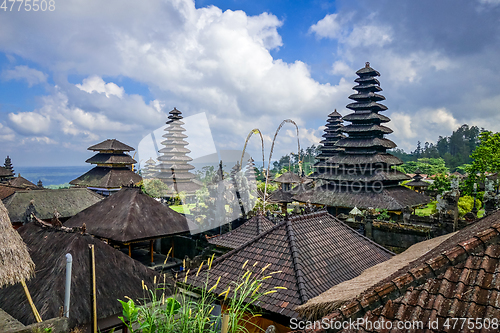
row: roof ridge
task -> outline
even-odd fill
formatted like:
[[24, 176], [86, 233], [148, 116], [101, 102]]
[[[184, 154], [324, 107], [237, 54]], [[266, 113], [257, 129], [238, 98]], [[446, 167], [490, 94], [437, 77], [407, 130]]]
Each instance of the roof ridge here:
[[[220, 239], [225, 238], [237, 232], [240, 228], [248, 226], [254, 217], [257, 217], [257, 215], [249, 219], [244, 223], [237, 228], [230, 231], [221, 235], [219, 235], [213, 238], [214, 240], [216, 239]], [[258, 226], [260, 221], [258, 218], [257, 221]], [[258, 232], [259, 236], [261, 233], [258, 228]], [[268, 221], [272, 223], [272, 222], [268, 220]]]
[[[250, 240], [236, 248], [230, 251], [215, 259], [214, 262], [217, 263], [224, 260], [228, 257], [239, 251], [245, 247], [259, 240], [271, 232], [283, 226], [285, 221], [281, 221], [281, 222], [277, 224], [271, 228], [258, 235], [258, 236]], [[208, 268], [208, 265], [204, 265], [199, 272], [204, 271]], [[231, 232], [238, 230], [236, 229]]]
[[466, 261], [470, 256], [477, 252], [476, 250], [486, 246], [497, 242], [500, 235], [500, 223], [496, 223], [466, 240], [459, 242], [454, 246], [406, 272], [381, 285], [375, 285], [367, 289], [357, 297], [343, 303], [338, 309], [338, 314], [333, 317], [341, 316], [345, 318], [349, 318], [361, 311], [365, 313], [374, 309], [380, 306], [380, 300], [389, 298], [391, 300], [401, 297], [407, 289], [416, 285], [419, 281], [426, 280], [430, 278], [436, 278], [450, 267]]
[[[307, 296], [307, 292], [305, 288], [306, 284], [304, 279], [305, 275], [302, 268], [302, 263], [301, 263], [299, 250], [296, 244], [295, 235], [291, 221], [287, 219], [285, 222], [285, 230], [286, 232], [290, 250], [292, 255], [292, 262], [295, 275], [297, 281], [297, 285], [301, 302], [303, 304], [308, 301], [309, 297]], [[303, 218], [301, 218], [296, 220], [300, 220]]]

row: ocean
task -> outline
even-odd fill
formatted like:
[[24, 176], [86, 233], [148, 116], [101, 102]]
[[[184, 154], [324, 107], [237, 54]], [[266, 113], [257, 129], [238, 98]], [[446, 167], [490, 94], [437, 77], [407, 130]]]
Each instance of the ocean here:
[[94, 166], [70, 166], [58, 167], [54, 166], [48, 167], [38, 167], [34, 166], [24, 167], [14, 165], [14, 171], [17, 177], [18, 174], [35, 184], [40, 180], [41, 180], [44, 186], [53, 185], [58, 185], [68, 183], [72, 180], [80, 176], [92, 168]]

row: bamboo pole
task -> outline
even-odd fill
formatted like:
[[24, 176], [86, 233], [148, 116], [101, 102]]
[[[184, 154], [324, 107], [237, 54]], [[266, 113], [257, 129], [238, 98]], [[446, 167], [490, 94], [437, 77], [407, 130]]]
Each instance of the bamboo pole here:
[[89, 243], [89, 251], [90, 285], [90, 299], [91, 321], [91, 327], [92, 325], [91, 332], [94, 333], [98, 333], [97, 324], [97, 320], [96, 297], [96, 291], [95, 268], [95, 260], [94, 245]]
[[40, 315], [36, 308], [35, 304], [33, 302], [30, 294], [24, 279], [22, 279], [21, 282], [23, 288], [27, 298], [32, 310], [36, 320], [38, 323], [42, 322], [41, 316]]
[[224, 314], [222, 318], [222, 324], [221, 333], [228, 333], [229, 327], [229, 317], [231, 317], [227, 314]]

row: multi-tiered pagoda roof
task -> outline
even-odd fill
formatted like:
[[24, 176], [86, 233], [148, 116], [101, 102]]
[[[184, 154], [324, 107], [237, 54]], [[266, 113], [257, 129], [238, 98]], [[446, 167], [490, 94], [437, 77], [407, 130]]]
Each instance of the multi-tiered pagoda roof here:
[[193, 181], [196, 176], [188, 171], [195, 168], [188, 163], [193, 159], [186, 155], [191, 151], [184, 147], [189, 144], [184, 140], [188, 136], [182, 133], [186, 130], [181, 126], [185, 124], [180, 120], [183, 118], [180, 111], [175, 108], [170, 112], [168, 126], [164, 129], [167, 133], [162, 136], [166, 139], [161, 143], [164, 147], [158, 151], [163, 155], [157, 157], [160, 163], [157, 167], [158, 172], [153, 176], [162, 180], [169, 188], [169, 193], [174, 194], [180, 192], [186, 192], [186, 194], [193, 194], [202, 187]]
[[359, 76], [355, 81], [357, 85], [352, 88], [357, 92], [348, 97], [354, 101], [346, 106], [355, 112], [342, 118], [352, 124], [343, 127], [341, 131], [349, 136], [337, 140], [336, 145], [339, 149], [338, 154], [316, 164], [317, 169], [324, 168], [325, 172], [317, 176], [328, 182], [312, 192], [297, 195], [296, 199], [335, 207], [350, 208], [357, 207], [363, 209], [370, 208], [379, 208], [398, 211], [407, 206], [414, 207], [428, 202], [428, 198], [398, 184], [402, 181], [410, 178], [392, 167], [403, 163], [400, 159], [390, 154], [386, 150], [397, 147], [395, 143], [384, 137], [393, 131], [382, 124], [389, 122], [389, 118], [378, 113], [387, 110], [386, 106], [380, 103], [386, 98], [378, 93], [382, 90], [376, 77], [380, 76], [379, 72], [370, 67], [368, 62], [365, 67], [355, 72]]
[[313, 179], [319, 179], [321, 174], [325, 173], [330, 171], [330, 168], [325, 168], [325, 161], [332, 157], [340, 154], [344, 149], [339, 147], [335, 144], [340, 140], [346, 137], [342, 134], [343, 124], [342, 116], [336, 110], [329, 114], [325, 130], [323, 137], [324, 139], [320, 142], [323, 146], [320, 149], [320, 154], [315, 158], [319, 161], [314, 164], [313, 168], [315, 169], [314, 173], [310, 177]]
[[144, 179], [148, 179], [153, 178], [154, 174], [157, 172], [156, 165], [156, 161], [152, 158], [151, 157], [145, 162], [145, 166], [143, 170], [142, 171], [142, 176]]
[[96, 166], [85, 174], [70, 182], [71, 185], [89, 188], [103, 194], [110, 194], [110, 191], [117, 191], [123, 186], [127, 186], [138, 183], [142, 180], [141, 176], [132, 171], [133, 164], [138, 163], [126, 152], [135, 151], [133, 148], [115, 139], [109, 139], [87, 148], [98, 153], [86, 160], [86, 163], [95, 164]]

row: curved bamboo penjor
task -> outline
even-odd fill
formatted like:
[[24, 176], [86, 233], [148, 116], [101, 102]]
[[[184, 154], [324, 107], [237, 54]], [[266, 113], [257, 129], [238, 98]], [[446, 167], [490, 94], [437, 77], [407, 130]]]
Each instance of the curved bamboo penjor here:
[[298, 151], [298, 155], [299, 167], [300, 165], [300, 149], [299, 134], [299, 130], [297, 125], [294, 121], [290, 119], [285, 119], [279, 126], [276, 131], [273, 139], [269, 157], [268, 166], [267, 170], [266, 171], [266, 178], [264, 194], [263, 205], [263, 213], [265, 213], [266, 200], [267, 196], [267, 187], [269, 175], [269, 170], [272, 156], [274, 148], [274, 144], [277, 136], [280, 130], [285, 123], [292, 123], [296, 128], [297, 139]]
[[248, 142], [252, 134], [259, 134], [261, 139], [262, 152], [262, 156], [263, 166], [264, 168], [264, 161], [265, 163], [264, 156], [264, 142], [262, 134], [260, 130], [256, 128], [251, 131], [250, 132], [247, 137], [245, 141], [245, 143], [242, 154], [240, 162], [240, 166], [244, 165], [242, 164], [244, 156]]

